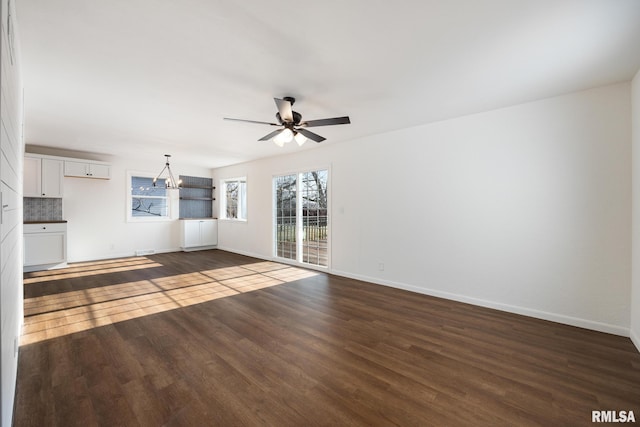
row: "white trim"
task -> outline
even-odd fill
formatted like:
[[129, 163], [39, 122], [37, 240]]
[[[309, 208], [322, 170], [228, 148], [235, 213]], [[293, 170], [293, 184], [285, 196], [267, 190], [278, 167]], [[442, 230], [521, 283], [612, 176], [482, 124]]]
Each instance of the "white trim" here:
[[326, 273], [331, 275], [330, 269], [326, 266], [310, 264], [290, 259], [278, 257], [271, 257], [271, 261], [294, 266], [307, 269], [314, 270]]
[[30, 272], [41, 271], [61, 269], [68, 267], [68, 260], [60, 263], [55, 263], [43, 264], [23, 266], [23, 272], [25, 273]]
[[251, 252], [238, 250], [234, 248], [230, 248], [223, 246], [217, 246], [218, 251], [219, 250], [224, 251], [241, 255], [260, 259], [268, 261], [278, 261], [275, 259], [266, 257], [263, 255]]
[[238, 250], [233, 248], [229, 248], [222, 246], [217, 246], [216, 249], [223, 251], [237, 254], [254, 258], [261, 259], [266, 261], [270, 261], [302, 268], [322, 272], [328, 274], [332, 274], [327, 267], [314, 265], [303, 263], [298, 262], [294, 260], [276, 257], [266, 257], [260, 254], [244, 251]]
[[388, 281], [366, 276], [333, 270], [332, 274], [376, 284], [405, 290], [436, 297], [470, 304], [502, 311], [573, 326], [626, 337], [630, 337], [630, 329], [616, 325], [609, 324], [548, 312], [508, 304], [504, 304], [482, 299], [425, 288], [415, 286], [397, 282]]
[[175, 189], [167, 189], [166, 197], [154, 196], [143, 197], [145, 198], [150, 198], [167, 199], [167, 216], [144, 216], [136, 217], [131, 214], [132, 208], [132, 201], [133, 197], [131, 193], [131, 181], [133, 177], [155, 178], [155, 175], [151, 172], [126, 170], [126, 182], [125, 183], [126, 189], [126, 223], [164, 222], [176, 220], [177, 210], [175, 201], [179, 199], [178, 191]]
[[246, 223], [249, 221], [246, 219], [228, 218], [216, 218], [220, 221], [232, 222], [237, 223]]
[[[106, 260], [122, 258], [126, 258], [140, 256], [144, 255], [136, 255], [136, 250], [131, 250], [133, 251], [120, 252], [102, 256], [87, 258], [80, 258], [71, 260], [67, 260], [67, 263], [70, 264], [82, 262], [86, 262]], [[178, 248], [160, 249], [153, 249], [155, 254], [167, 253], [178, 252], [183, 252], [182, 248], [176, 247]]]
[[[230, 178], [220, 178], [219, 182], [220, 194], [218, 206], [219, 210], [218, 215], [218, 219], [226, 221], [241, 222], [248, 222], [248, 178], [245, 174], [245, 176]], [[230, 218], [226, 217], [226, 206], [227, 202], [226, 197], [226, 182], [238, 182], [238, 218]], [[243, 191], [239, 183], [244, 183], [244, 191]]]

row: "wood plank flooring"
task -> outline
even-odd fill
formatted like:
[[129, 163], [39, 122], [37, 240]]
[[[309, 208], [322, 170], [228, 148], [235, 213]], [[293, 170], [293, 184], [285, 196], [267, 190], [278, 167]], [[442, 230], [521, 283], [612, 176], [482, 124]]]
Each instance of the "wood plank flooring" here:
[[161, 255], [70, 265], [68, 269], [25, 274], [25, 333], [20, 350], [14, 426], [330, 426], [431, 426], [480, 425], [554, 426], [591, 425], [592, 410], [633, 411], [640, 423], [640, 355], [629, 339], [477, 307], [215, 250]]

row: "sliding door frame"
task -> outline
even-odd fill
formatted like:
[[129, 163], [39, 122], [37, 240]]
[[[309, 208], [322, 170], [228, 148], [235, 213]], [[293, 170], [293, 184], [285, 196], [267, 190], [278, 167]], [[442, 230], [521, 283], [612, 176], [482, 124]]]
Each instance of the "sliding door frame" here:
[[[302, 168], [286, 172], [279, 173], [272, 175], [272, 253], [273, 259], [279, 262], [302, 266], [306, 268], [315, 269], [323, 271], [330, 271], [331, 267], [331, 222], [332, 172], [330, 164], [323, 166]], [[326, 250], [327, 266], [306, 263], [303, 260], [303, 240], [298, 237], [303, 235], [302, 205], [301, 201], [302, 197], [301, 175], [305, 173], [324, 170], [327, 170], [326, 198], [327, 206], [327, 237]], [[296, 259], [291, 259], [278, 256], [277, 215], [277, 203], [276, 178], [291, 175], [296, 175]]]

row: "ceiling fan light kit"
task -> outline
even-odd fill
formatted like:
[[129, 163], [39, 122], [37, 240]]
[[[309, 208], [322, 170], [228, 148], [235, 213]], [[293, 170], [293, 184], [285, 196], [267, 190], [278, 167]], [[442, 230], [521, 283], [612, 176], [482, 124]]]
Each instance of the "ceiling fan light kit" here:
[[290, 141], [294, 138], [293, 131], [292, 131], [288, 128], [284, 128], [279, 134], [274, 137], [274, 142], [277, 141], [284, 143], [292, 142]]
[[307, 140], [307, 139], [303, 134], [298, 132], [294, 136], [294, 138], [299, 146], [302, 146]]
[[295, 140], [300, 147], [309, 139], [318, 143], [327, 139], [306, 129], [312, 127], [345, 124], [350, 124], [350, 120], [348, 116], [306, 121], [302, 121], [302, 114], [292, 110], [292, 106], [295, 102], [295, 98], [291, 97], [285, 97], [282, 99], [274, 98], [278, 111], [276, 114], [277, 123], [264, 122], [251, 120], [228, 118], [223, 119], [228, 120], [237, 121], [281, 127], [282, 128], [272, 132], [259, 139], [259, 141], [264, 141], [272, 139], [277, 146], [282, 147], [287, 143]]

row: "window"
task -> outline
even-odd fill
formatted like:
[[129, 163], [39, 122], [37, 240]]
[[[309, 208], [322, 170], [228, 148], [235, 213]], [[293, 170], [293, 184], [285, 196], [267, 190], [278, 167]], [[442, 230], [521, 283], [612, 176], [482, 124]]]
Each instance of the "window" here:
[[274, 177], [274, 205], [275, 209], [274, 218], [274, 252], [275, 256], [317, 266], [328, 266], [328, 170], [315, 170], [301, 173]]
[[170, 219], [170, 202], [169, 191], [163, 186], [153, 187], [153, 177], [135, 175], [130, 175], [130, 183], [128, 216], [129, 220], [143, 220], [166, 219]]
[[246, 194], [247, 188], [246, 177], [241, 178], [225, 179], [221, 182], [220, 218], [225, 219], [246, 221], [247, 217], [247, 199]]

